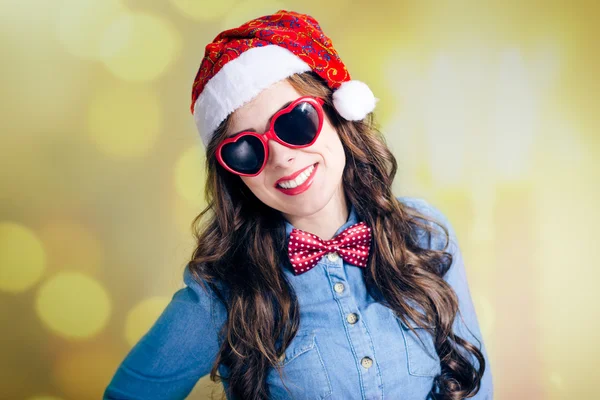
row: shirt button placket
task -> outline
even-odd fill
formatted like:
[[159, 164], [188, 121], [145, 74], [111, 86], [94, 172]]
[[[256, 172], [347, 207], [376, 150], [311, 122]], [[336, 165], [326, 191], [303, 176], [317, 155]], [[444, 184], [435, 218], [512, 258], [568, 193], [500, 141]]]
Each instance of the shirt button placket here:
[[[346, 288], [347, 280], [345, 263], [340, 255], [337, 252], [333, 251], [326, 254], [325, 260], [327, 260], [329, 276], [333, 290], [332, 295], [337, 302], [341, 312], [343, 324], [349, 340], [349, 345], [353, 350], [354, 355], [357, 366], [360, 370], [361, 377], [360, 382], [364, 398], [369, 400], [382, 398], [382, 382], [378, 367], [375, 363], [375, 359], [372, 346], [372, 340], [360, 313], [359, 308], [358, 299], [354, 297], [350, 287]], [[349, 266], [348, 268], [358, 268], [355, 266]]]

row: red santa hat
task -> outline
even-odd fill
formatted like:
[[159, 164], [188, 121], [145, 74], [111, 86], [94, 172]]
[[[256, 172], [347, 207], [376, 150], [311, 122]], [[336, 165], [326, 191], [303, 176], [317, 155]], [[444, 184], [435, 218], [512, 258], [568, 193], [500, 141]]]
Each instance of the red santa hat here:
[[334, 107], [342, 117], [348, 120], [361, 120], [374, 110], [377, 100], [370, 89], [365, 83], [351, 79], [349, 73], [332, 45], [331, 41], [322, 31], [317, 21], [308, 15], [290, 11], [281, 10], [272, 15], [263, 16], [247, 22], [236, 28], [224, 31], [206, 46], [205, 54], [193, 84], [191, 110], [204, 145], [208, 145], [216, 129], [228, 115], [254, 98], [265, 88], [292, 75], [312, 70], [325, 80], [330, 88], [334, 90], [333, 97]]

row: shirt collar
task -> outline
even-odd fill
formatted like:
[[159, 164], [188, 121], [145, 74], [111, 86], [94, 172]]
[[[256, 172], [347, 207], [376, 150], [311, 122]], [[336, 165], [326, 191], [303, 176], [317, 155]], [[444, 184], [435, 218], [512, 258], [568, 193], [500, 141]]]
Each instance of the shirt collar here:
[[[346, 222], [340, 227], [338, 229], [334, 235], [335, 236], [342, 232], [345, 229], [358, 222], [358, 220], [355, 208], [353, 204], [350, 204], [350, 209], [348, 218]], [[285, 223], [286, 231], [286, 240], [289, 240], [289, 237], [294, 227], [291, 223], [284, 219]]]

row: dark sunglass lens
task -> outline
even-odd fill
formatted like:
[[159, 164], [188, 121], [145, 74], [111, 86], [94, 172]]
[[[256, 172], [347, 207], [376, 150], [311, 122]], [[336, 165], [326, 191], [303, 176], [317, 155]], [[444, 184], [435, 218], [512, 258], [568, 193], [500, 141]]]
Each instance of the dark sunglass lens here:
[[315, 138], [319, 124], [319, 119], [318, 112], [311, 103], [303, 102], [296, 106], [288, 113], [279, 116], [274, 124], [274, 130], [279, 138], [288, 143], [295, 145], [304, 145], [309, 143]]
[[226, 164], [232, 169], [241, 173], [253, 174], [259, 171], [263, 163], [264, 157], [264, 148], [261, 142], [257, 137], [250, 135], [245, 135], [234, 142], [224, 145], [221, 151], [221, 155]]

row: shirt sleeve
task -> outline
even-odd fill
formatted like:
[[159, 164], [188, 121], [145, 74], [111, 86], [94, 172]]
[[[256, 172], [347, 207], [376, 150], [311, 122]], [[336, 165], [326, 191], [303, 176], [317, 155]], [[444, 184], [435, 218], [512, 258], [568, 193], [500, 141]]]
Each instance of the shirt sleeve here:
[[209, 373], [219, 349], [218, 338], [220, 323], [215, 316], [216, 297], [212, 291], [208, 293], [193, 279], [187, 265], [184, 274], [185, 287], [176, 292], [165, 309], [151, 328], [133, 347], [119, 366], [104, 394], [104, 400], [152, 400], [156, 399], [167, 400], [185, 399], [199, 379]]
[[[454, 229], [447, 217], [438, 209], [423, 199], [409, 199], [408, 203], [422, 213], [432, 218], [447, 228], [450, 237], [447, 251], [451, 253], [453, 258], [452, 263], [444, 278], [456, 292], [459, 304], [459, 312], [456, 316], [453, 327], [454, 332], [477, 347], [483, 354], [486, 366], [481, 382], [481, 388], [473, 399], [478, 400], [484, 400], [493, 399], [493, 384], [491, 366], [470, 292], [463, 258]], [[435, 228], [437, 233], [429, 236], [429, 248], [440, 250], [444, 248], [446, 238], [441, 229], [435, 224], [430, 224]], [[477, 360], [472, 356], [473, 363], [478, 366]]]

